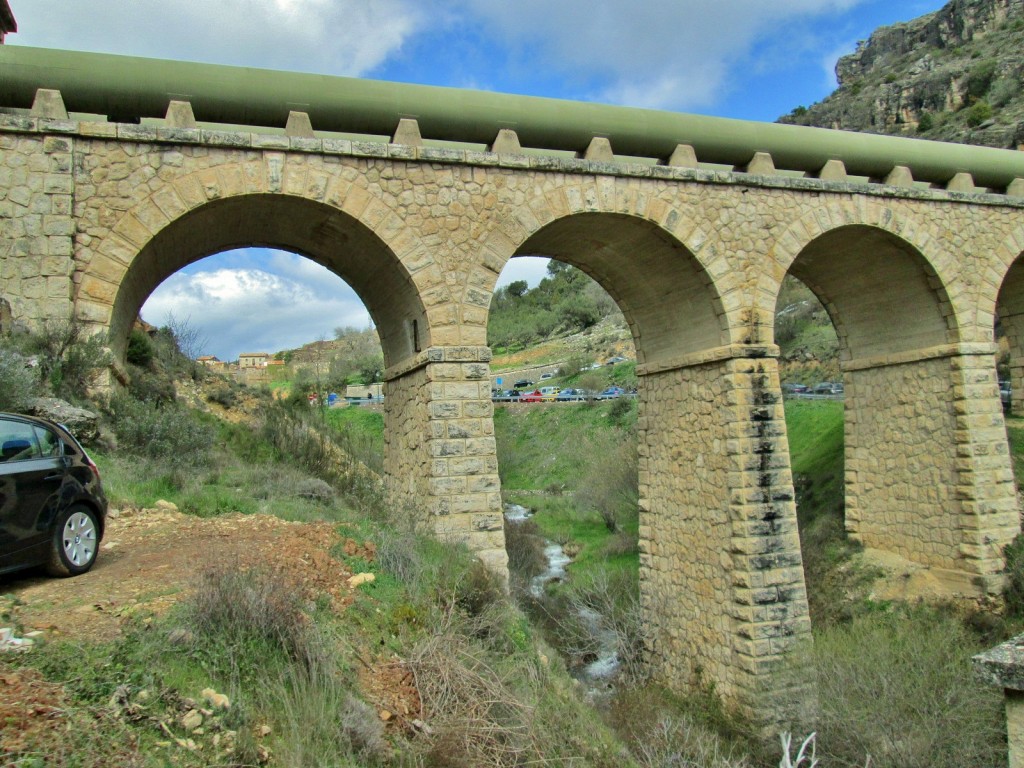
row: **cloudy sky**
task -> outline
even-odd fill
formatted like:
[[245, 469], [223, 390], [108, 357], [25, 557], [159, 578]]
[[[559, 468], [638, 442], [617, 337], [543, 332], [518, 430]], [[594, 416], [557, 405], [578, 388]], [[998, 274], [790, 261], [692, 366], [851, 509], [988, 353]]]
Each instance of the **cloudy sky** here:
[[[8, 0], [20, 27], [9, 43], [320, 73], [601, 102], [765, 121], [824, 98], [835, 86], [834, 62], [878, 26], [907, 20], [944, 6], [943, 0], [464, 0], [34, 0]], [[166, 280], [148, 300], [142, 312], [147, 322], [162, 325], [168, 311], [202, 329], [208, 341], [204, 351], [230, 361], [243, 351], [276, 351], [332, 335], [336, 326], [366, 327], [370, 321], [358, 298], [340, 279], [301, 257], [261, 248], [216, 255], [195, 263]], [[537, 281], [544, 271], [543, 260], [514, 260], [501, 278]]]

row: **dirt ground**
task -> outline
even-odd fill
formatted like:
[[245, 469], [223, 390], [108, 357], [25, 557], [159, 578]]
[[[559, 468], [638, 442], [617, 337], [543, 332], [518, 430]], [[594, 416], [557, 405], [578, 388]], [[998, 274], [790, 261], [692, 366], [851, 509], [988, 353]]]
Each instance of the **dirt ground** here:
[[16, 598], [15, 614], [25, 632], [41, 630], [49, 639], [68, 635], [78, 640], [110, 640], [118, 634], [124, 619], [138, 613], [160, 613], [190, 593], [200, 583], [203, 573], [212, 568], [263, 568], [280, 573], [316, 594], [326, 593], [342, 603], [347, 599], [349, 571], [328, 553], [340, 538], [333, 523], [291, 523], [271, 516], [234, 514], [204, 519], [179, 513], [171, 504], [152, 509], [114, 511], [110, 517], [95, 566], [88, 573], [69, 579], [56, 579], [31, 571], [0, 577], [0, 593]]
[[[17, 626], [19, 637], [39, 630], [44, 641], [65, 638], [80, 642], [96, 642], [117, 638], [128, 618], [158, 615], [187, 596], [200, 584], [205, 571], [218, 568], [245, 569], [259, 567], [273, 571], [308, 590], [310, 596], [329, 594], [336, 609], [341, 611], [352, 601], [351, 573], [329, 552], [337, 544], [348, 554], [373, 559], [373, 545], [342, 537], [333, 523], [291, 523], [271, 516], [233, 514], [207, 519], [181, 514], [171, 504], [152, 509], [112, 511], [96, 565], [87, 574], [67, 579], [50, 578], [39, 571], [27, 571], [0, 577], [0, 609], [9, 614], [0, 627]], [[40, 729], [58, 728], [66, 697], [60, 686], [44, 682], [34, 670], [14, 668], [4, 663], [5, 653], [0, 653], [0, 765], [27, 735]], [[381, 706], [395, 706], [388, 690], [401, 686], [401, 680], [387, 680], [395, 672], [372, 664], [367, 676]]]

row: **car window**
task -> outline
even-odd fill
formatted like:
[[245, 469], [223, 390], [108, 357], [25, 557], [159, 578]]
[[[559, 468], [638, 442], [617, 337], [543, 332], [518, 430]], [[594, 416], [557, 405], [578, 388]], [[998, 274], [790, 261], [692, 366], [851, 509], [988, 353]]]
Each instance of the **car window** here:
[[41, 457], [43, 454], [33, 425], [20, 422], [0, 420], [0, 461], [18, 461]]
[[57, 434], [48, 429], [38, 426], [34, 428], [41, 452], [41, 455], [45, 457], [60, 457], [63, 453], [64, 444]]

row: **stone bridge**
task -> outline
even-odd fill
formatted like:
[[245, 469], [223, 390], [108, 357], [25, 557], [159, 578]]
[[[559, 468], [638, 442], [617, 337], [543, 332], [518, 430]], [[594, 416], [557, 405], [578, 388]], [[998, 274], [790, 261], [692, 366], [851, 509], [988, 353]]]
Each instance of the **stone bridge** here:
[[1021, 153], [468, 92], [2, 46], [0, 50], [0, 288], [15, 321], [30, 325], [71, 314], [105, 334], [118, 361], [139, 308], [159, 283], [191, 262], [228, 248], [260, 245], [289, 249], [326, 266], [358, 291], [380, 332], [386, 363], [386, 470], [393, 488], [426, 507], [438, 532], [464, 541], [497, 571], [506, 567], [486, 336], [489, 301], [500, 271], [516, 255], [545, 255], [577, 266], [601, 284], [622, 308], [635, 340], [639, 386], [641, 589], [650, 660], [658, 676], [679, 688], [705, 675], [727, 698], [754, 704], [781, 684], [769, 672], [810, 630], [773, 324], [782, 279], [793, 273], [822, 299], [839, 333], [845, 389], [845, 514], [848, 533], [859, 543], [931, 569], [950, 595], [983, 596], [1000, 590], [1003, 548], [1019, 531], [1019, 513], [996, 377], [994, 327], [998, 317], [1011, 343], [1014, 391], [1024, 393], [1024, 158]]

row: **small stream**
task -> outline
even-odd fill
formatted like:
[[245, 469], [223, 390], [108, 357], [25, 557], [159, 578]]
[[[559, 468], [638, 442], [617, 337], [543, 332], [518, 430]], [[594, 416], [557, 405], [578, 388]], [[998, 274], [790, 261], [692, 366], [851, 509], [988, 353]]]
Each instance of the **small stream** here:
[[[589, 631], [595, 642], [596, 660], [570, 668], [570, 674], [588, 686], [588, 693], [595, 694], [604, 689], [619, 669], [618, 644], [616, 633], [605, 626], [602, 616], [588, 607], [580, 607], [578, 614], [584, 625]], [[558, 543], [545, 541], [544, 554], [548, 564], [546, 570], [532, 579], [529, 592], [535, 597], [541, 597], [548, 583], [565, 579], [567, 566], [573, 561]], [[506, 523], [518, 524], [530, 518], [533, 511], [520, 505], [508, 503], [503, 507]]]

